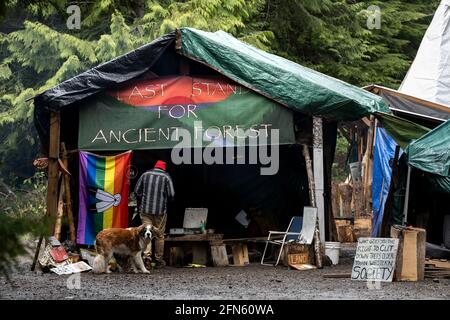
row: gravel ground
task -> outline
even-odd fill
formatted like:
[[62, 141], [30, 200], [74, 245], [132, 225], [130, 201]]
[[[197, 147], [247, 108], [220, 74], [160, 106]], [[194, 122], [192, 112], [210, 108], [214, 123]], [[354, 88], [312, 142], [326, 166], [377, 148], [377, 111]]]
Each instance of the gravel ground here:
[[151, 271], [149, 275], [137, 274], [120, 274], [98, 275], [84, 272], [80, 277], [80, 288], [69, 289], [67, 283], [70, 276], [59, 276], [52, 273], [38, 273], [29, 271], [29, 261], [22, 263], [19, 269], [12, 277], [12, 283], [6, 283], [5, 279], [0, 279], [0, 299], [65, 299], [193, 299], [355, 299], [450, 299], [450, 279], [440, 279], [438, 283], [430, 279], [420, 282], [405, 282], [383, 283], [380, 288], [369, 289], [366, 282], [356, 282], [349, 279], [331, 279], [322, 277], [327, 273], [339, 273], [350, 272], [354, 253], [354, 246], [344, 248], [339, 265], [318, 270], [303, 271], [289, 270], [285, 267], [268, 267], [254, 263], [244, 267], [200, 268], [176, 268], [168, 267]]

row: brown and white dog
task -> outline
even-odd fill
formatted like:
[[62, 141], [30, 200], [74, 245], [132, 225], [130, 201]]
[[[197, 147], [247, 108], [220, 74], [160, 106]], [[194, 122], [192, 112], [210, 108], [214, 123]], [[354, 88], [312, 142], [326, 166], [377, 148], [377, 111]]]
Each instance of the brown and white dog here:
[[103, 230], [97, 234], [95, 246], [96, 246], [97, 255], [94, 260], [93, 272], [97, 273], [110, 272], [108, 264], [114, 253], [124, 256], [130, 256], [132, 261], [131, 265], [134, 272], [136, 273], [140, 272], [149, 273], [143, 262], [142, 255], [143, 252], [154, 236], [155, 232], [157, 232], [156, 228], [149, 224], [144, 224], [138, 227], [125, 229], [119, 228], [111, 228]]

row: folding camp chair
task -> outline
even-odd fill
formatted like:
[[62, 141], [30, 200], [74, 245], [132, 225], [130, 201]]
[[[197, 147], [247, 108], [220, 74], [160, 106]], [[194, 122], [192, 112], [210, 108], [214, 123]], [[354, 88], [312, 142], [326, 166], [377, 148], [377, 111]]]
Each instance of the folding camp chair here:
[[[311, 244], [317, 217], [317, 208], [309, 207], [305, 207], [303, 217], [297, 216], [293, 216], [286, 231], [270, 231], [267, 239], [264, 251], [262, 256], [261, 263], [263, 265], [277, 266], [281, 257], [285, 244], [290, 242], [294, 242], [307, 244]], [[281, 245], [277, 260], [274, 264], [270, 264], [265, 262], [265, 257], [269, 243], [273, 245]], [[274, 236], [282, 236], [282, 239], [274, 239]]]

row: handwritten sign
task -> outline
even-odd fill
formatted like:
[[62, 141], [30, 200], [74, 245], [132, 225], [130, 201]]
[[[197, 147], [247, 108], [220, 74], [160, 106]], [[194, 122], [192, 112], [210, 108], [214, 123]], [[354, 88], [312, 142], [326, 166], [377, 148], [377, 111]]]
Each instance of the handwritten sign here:
[[351, 277], [352, 280], [372, 281], [388, 282], [392, 282], [393, 276], [395, 269], [396, 260], [399, 240], [390, 238], [359, 238]]

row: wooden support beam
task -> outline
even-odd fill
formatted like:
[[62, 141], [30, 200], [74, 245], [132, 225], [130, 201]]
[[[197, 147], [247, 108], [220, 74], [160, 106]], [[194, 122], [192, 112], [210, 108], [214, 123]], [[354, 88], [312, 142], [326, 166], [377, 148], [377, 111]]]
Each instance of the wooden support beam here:
[[50, 136], [49, 140], [48, 169], [48, 178], [46, 207], [46, 211], [49, 222], [49, 234], [53, 234], [55, 220], [57, 215], [58, 207], [58, 178], [59, 168], [58, 161], [59, 157], [60, 141], [60, 114], [57, 112], [52, 112], [50, 118]]
[[364, 198], [365, 202], [364, 206], [366, 214], [371, 214], [372, 209], [371, 207], [372, 191], [371, 193], [372, 186], [373, 164], [373, 159], [374, 139], [376, 128], [376, 123], [375, 118], [372, 114], [370, 117], [370, 124], [367, 135], [367, 140], [365, 156], [364, 171], [363, 184]]
[[[65, 201], [67, 217], [69, 226], [70, 236], [70, 240], [75, 243], [76, 241], [76, 233], [74, 224], [71, 195], [70, 180], [70, 175], [67, 173], [63, 173], [63, 181], [65, 193]], [[68, 168], [68, 156], [64, 141], [61, 144], [62, 157], [62, 161], [65, 167]]]
[[312, 207], [316, 207], [314, 181], [313, 171], [312, 166], [312, 162], [310, 157], [309, 150], [307, 145], [302, 145], [302, 149], [304, 158], [305, 160], [308, 179], [309, 190], [309, 194], [310, 204]]
[[405, 198], [404, 202], [403, 219], [403, 224], [405, 225], [407, 224], [408, 214], [409, 201], [410, 193], [411, 175], [411, 167], [412, 166], [408, 165], [407, 177], [406, 188]]
[[211, 254], [213, 262], [213, 265], [216, 267], [224, 266], [228, 266], [229, 262], [227, 254], [225, 245], [221, 244], [223, 245], [212, 245], [211, 248]]
[[247, 244], [245, 243], [236, 243], [232, 245], [233, 263], [234, 265], [239, 266], [243, 266], [249, 264], [249, 260]]
[[62, 222], [64, 211], [64, 200], [65, 196], [64, 183], [61, 183], [59, 190], [58, 201], [58, 206], [55, 224], [54, 231], [53, 235], [54, 235], [57, 240], [61, 240], [61, 236]]
[[323, 137], [322, 118], [318, 117], [313, 117], [313, 158], [314, 180], [315, 192], [316, 206], [318, 210], [319, 229], [321, 242], [324, 243], [325, 241], [325, 217], [324, 194], [324, 185], [323, 142]]
[[[303, 155], [305, 159], [308, 179], [309, 191], [310, 204], [312, 207], [316, 207], [315, 183], [314, 178], [312, 163], [310, 156], [308, 147], [305, 145], [303, 145]], [[318, 268], [322, 268], [322, 263], [321, 244], [319, 231], [318, 220], [317, 221], [316, 226], [314, 234], [314, 249], [316, 265]]]

